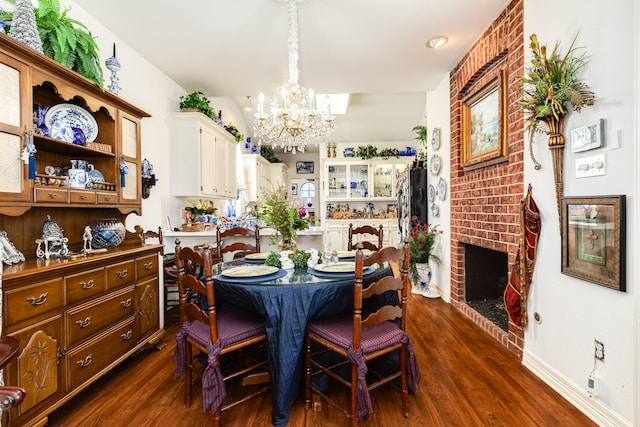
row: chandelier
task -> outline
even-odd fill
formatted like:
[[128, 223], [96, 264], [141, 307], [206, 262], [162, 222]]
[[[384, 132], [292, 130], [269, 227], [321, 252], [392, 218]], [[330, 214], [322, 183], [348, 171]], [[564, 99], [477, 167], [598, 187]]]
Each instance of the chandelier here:
[[287, 0], [288, 28], [288, 63], [289, 78], [288, 83], [281, 87], [271, 99], [269, 113], [265, 112], [264, 105], [264, 93], [259, 94], [258, 111], [255, 115], [254, 128], [255, 134], [258, 138], [258, 145], [264, 143], [282, 148], [285, 152], [290, 151], [294, 154], [298, 151], [304, 152], [306, 145], [313, 143], [317, 145], [320, 140], [335, 130], [335, 116], [331, 115], [331, 109], [328, 94], [320, 106], [316, 106], [315, 95], [312, 88], [308, 90], [298, 84], [298, 3], [305, 0]]

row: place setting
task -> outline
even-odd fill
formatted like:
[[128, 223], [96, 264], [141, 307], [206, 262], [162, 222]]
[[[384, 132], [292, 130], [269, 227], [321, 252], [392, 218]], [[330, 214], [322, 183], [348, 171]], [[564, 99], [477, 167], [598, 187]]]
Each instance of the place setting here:
[[286, 270], [274, 266], [258, 265], [241, 265], [223, 270], [216, 278], [218, 281], [231, 281], [237, 283], [248, 283], [268, 281], [283, 277], [287, 274]]
[[264, 263], [269, 255], [269, 252], [263, 252], [259, 253], [253, 253], [245, 255], [242, 259], [245, 263], [252, 264], [264, 264]]
[[[308, 272], [318, 277], [331, 278], [341, 277], [348, 278], [355, 276], [355, 261], [340, 261], [338, 262], [334, 262], [323, 264], [318, 264], [308, 269]], [[368, 266], [363, 269], [363, 275], [370, 274], [375, 270], [375, 266]]]

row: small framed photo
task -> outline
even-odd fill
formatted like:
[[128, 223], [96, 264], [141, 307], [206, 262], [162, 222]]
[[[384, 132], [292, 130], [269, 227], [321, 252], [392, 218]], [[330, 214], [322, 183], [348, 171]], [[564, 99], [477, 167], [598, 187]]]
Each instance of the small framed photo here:
[[292, 195], [297, 195], [298, 193], [298, 184], [291, 184], [291, 188], [290, 193]]
[[626, 291], [626, 236], [625, 229], [626, 199], [624, 195], [616, 196], [592, 197], [562, 197], [561, 202], [562, 246], [562, 273], [621, 291]]
[[314, 162], [312, 161], [297, 161], [296, 164], [296, 173], [299, 174], [313, 174], [314, 172]]

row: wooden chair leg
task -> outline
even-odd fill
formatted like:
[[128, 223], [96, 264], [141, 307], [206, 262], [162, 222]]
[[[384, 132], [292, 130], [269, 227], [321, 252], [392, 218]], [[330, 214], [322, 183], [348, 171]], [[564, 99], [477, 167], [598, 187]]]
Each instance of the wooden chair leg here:
[[357, 384], [358, 380], [357, 375], [357, 369], [355, 364], [351, 363], [351, 415], [352, 427], [357, 427], [359, 423], [358, 424], [357, 409]]
[[409, 410], [408, 396], [407, 377], [407, 370], [406, 361], [407, 349], [406, 345], [403, 345], [400, 350], [399, 356], [401, 361], [399, 361], [401, 376], [400, 375], [401, 383], [401, 396], [403, 416], [408, 419], [410, 415]]
[[214, 427], [218, 427], [220, 426], [221, 412], [221, 408], [219, 407], [214, 414], [214, 418], [213, 423]]

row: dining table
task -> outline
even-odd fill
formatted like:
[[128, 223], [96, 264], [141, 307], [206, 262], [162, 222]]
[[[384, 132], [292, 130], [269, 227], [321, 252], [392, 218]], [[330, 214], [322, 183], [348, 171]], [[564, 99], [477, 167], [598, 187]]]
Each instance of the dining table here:
[[[213, 272], [217, 303], [229, 304], [264, 316], [267, 341], [267, 353], [272, 391], [272, 425], [283, 426], [287, 424], [290, 411], [298, 397], [303, 369], [303, 351], [307, 321], [311, 319], [338, 314], [353, 307], [353, 294], [354, 272], [335, 269], [328, 265], [305, 268], [283, 269], [274, 267], [270, 270], [257, 268], [256, 258], [218, 263], [213, 266]], [[384, 276], [393, 274], [391, 267], [385, 264], [372, 266], [364, 271], [363, 286], [378, 280]], [[338, 264], [350, 263], [341, 259]]]

